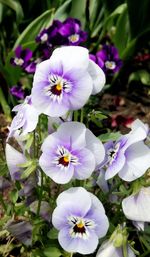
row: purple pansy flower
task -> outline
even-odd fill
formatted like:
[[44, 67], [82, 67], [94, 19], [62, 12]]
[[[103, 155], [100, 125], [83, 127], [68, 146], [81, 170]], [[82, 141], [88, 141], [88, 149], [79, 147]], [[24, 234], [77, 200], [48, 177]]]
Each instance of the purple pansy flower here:
[[63, 36], [66, 42], [64, 43], [67, 45], [78, 45], [83, 42], [85, 42], [87, 38], [87, 34], [86, 32], [81, 30], [81, 24], [79, 20], [77, 19], [71, 18], [67, 18], [63, 23], [63, 24], [58, 30], [60, 34], [61, 35]]
[[24, 91], [21, 84], [19, 82], [18, 84], [10, 88], [10, 93], [14, 96], [19, 99], [24, 99], [25, 92]]
[[55, 46], [58, 45], [62, 45], [64, 42], [64, 40], [62, 36], [58, 33], [59, 29], [63, 24], [62, 22], [58, 20], [54, 20], [51, 26], [42, 30], [38, 35], [36, 38], [36, 42], [39, 43], [40, 43], [46, 46], [50, 46], [50, 48], [53, 44]]
[[150, 222], [150, 187], [142, 187], [138, 193], [135, 193], [123, 199], [122, 204], [122, 208], [125, 215], [129, 220], [140, 222]]
[[15, 66], [19, 66], [23, 68], [26, 68], [28, 64], [28, 63], [32, 57], [32, 53], [33, 54], [31, 50], [27, 48], [26, 49], [22, 49], [22, 46], [19, 45], [15, 50], [15, 57], [10, 59], [11, 64]]
[[77, 46], [68, 46], [55, 49], [50, 59], [43, 62], [38, 65], [35, 73], [34, 78], [32, 92], [32, 100], [33, 104], [37, 110], [42, 113], [46, 114], [52, 117], [57, 117], [66, 114], [68, 110], [73, 110], [80, 109], [88, 100], [90, 95], [100, 92], [105, 83], [105, 76], [103, 72], [93, 61], [89, 60], [88, 50], [85, 48]]
[[76, 188], [71, 188], [65, 191], [58, 196], [57, 201], [57, 206], [52, 215], [52, 222], [55, 228], [59, 230], [58, 238], [59, 242], [63, 249], [69, 252], [77, 252], [83, 254], [89, 254], [95, 251], [98, 244], [98, 239], [105, 236], [107, 232], [109, 224], [108, 219], [105, 213], [104, 207], [98, 198], [81, 187], [74, 187]]
[[17, 112], [16, 116], [13, 119], [11, 125], [9, 129], [9, 133], [8, 138], [14, 136], [16, 130], [21, 129], [22, 129], [22, 134], [28, 134], [26, 133], [31, 132], [35, 129], [38, 122], [39, 113], [32, 104], [31, 97], [29, 96], [27, 96], [22, 104], [20, 104], [14, 107], [12, 111], [13, 111]]
[[146, 137], [147, 136], [146, 131], [142, 126], [134, 126], [134, 121], [132, 124], [132, 129], [130, 133], [121, 137], [117, 142], [115, 142], [111, 141], [105, 144], [105, 146], [106, 156], [104, 161], [100, 166], [105, 169], [105, 180], [109, 179], [113, 177], [118, 173], [119, 177], [126, 181], [132, 181], [142, 176], [150, 166], [150, 152], [149, 148], [145, 145], [143, 141]]
[[64, 184], [69, 182], [72, 178], [76, 178], [82, 180], [87, 178], [91, 176], [92, 172], [95, 170], [96, 166], [102, 162], [104, 158], [105, 153], [104, 148], [100, 140], [96, 138], [94, 134], [81, 123], [77, 122], [67, 122], [62, 124], [61, 124], [57, 131], [48, 136], [45, 140], [42, 146], [42, 154], [39, 160], [39, 163], [44, 172], [50, 177], [57, 183]]
[[122, 62], [119, 56], [117, 48], [116, 48], [112, 45], [103, 45], [102, 49], [96, 53], [96, 56], [92, 55], [91, 54], [91, 59], [94, 60], [95, 58], [96, 63], [102, 68], [105, 73], [110, 74], [115, 73], [119, 71], [122, 65]]

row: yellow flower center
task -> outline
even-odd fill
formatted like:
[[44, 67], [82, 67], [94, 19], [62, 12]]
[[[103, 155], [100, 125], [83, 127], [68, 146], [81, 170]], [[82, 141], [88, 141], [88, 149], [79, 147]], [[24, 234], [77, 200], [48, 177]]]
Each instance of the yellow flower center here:
[[59, 82], [56, 86], [56, 90], [59, 91], [63, 90], [62, 89], [62, 86]]
[[81, 221], [77, 224], [76, 224], [78, 228], [83, 228], [84, 226], [83, 221]]
[[69, 163], [69, 156], [67, 155], [63, 157], [64, 162]]
[[73, 42], [71, 43], [76, 43], [79, 39], [79, 35], [78, 34], [74, 34], [70, 36], [69, 37], [69, 41]]

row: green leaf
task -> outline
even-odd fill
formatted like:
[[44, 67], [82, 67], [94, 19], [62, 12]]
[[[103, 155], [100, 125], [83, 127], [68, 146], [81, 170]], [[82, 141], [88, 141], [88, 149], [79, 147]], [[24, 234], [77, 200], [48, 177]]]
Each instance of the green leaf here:
[[150, 27], [149, 11], [150, 9], [150, 2], [149, 0], [139, 1], [137, 3], [137, 0], [127, 0], [128, 10], [130, 26], [131, 35], [132, 39], [135, 38], [144, 32], [144, 31], [149, 29]]
[[15, 204], [17, 202], [18, 196], [18, 192], [15, 188], [14, 190], [10, 192], [10, 197], [11, 201]]
[[47, 257], [57, 257], [62, 256], [62, 255], [61, 251], [57, 248], [53, 246], [51, 246], [47, 248], [44, 250], [44, 255]]
[[132, 73], [131, 74], [129, 77], [129, 82], [134, 81], [134, 80], [141, 81], [142, 84], [150, 86], [150, 75], [148, 71], [144, 70], [140, 70]]
[[47, 235], [49, 239], [57, 239], [58, 237], [58, 230], [57, 230], [54, 228], [52, 228], [48, 233]]
[[107, 142], [111, 140], [114, 141], [118, 140], [121, 135], [120, 132], [110, 132], [112, 133], [109, 132], [104, 134], [103, 134], [98, 137], [102, 142]]
[[[48, 10], [42, 14], [28, 25], [26, 29], [24, 30], [15, 43], [14, 48], [15, 49], [18, 45], [22, 45], [35, 40], [36, 37], [42, 29], [47, 27], [51, 25], [53, 19], [53, 15], [54, 11], [53, 9], [49, 10]], [[36, 43], [34, 47], [35, 49], [36, 45]]]
[[7, 6], [13, 10], [15, 11], [16, 15], [18, 21], [22, 20], [24, 16], [22, 7], [20, 3], [18, 2], [20, 1], [14, 0], [0, 0], [0, 4], [1, 3]]
[[84, 0], [72, 0], [72, 5], [70, 13], [70, 16], [76, 18], [80, 20], [83, 26], [85, 26], [86, 18], [85, 19], [86, 9], [86, 2], [88, 1]]
[[21, 171], [22, 172], [21, 177], [23, 179], [29, 177], [30, 174], [35, 171], [35, 170], [37, 166], [36, 161], [34, 160], [30, 161], [27, 162], [27, 163], [19, 165], [19, 166], [23, 166], [24, 164], [24, 167], [27, 167], [23, 172]]
[[65, 4], [63, 4], [59, 7], [55, 13], [54, 18], [54, 19], [58, 19], [62, 21], [64, 21], [69, 15], [71, 8], [71, 6], [72, 0], [68, 0], [63, 3]]
[[127, 43], [129, 39], [129, 26], [128, 19], [127, 6], [126, 6], [123, 11], [120, 15], [117, 21], [116, 27], [116, 31], [113, 39], [115, 45], [118, 49], [120, 56], [122, 52], [123, 52], [127, 45]]

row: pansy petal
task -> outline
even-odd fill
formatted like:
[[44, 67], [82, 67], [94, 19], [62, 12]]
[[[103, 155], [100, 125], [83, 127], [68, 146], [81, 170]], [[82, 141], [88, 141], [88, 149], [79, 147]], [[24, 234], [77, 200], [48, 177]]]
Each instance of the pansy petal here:
[[61, 61], [66, 70], [70, 70], [70, 68], [82, 68], [87, 69], [89, 60], [88, 50], [86, 48], [78, 46], [63, 46], [65, 47], [56, 48], [53, 52], [51, 59], [57, 59]]
[[25, 112], [26, 120], [26, 121], [23, 127], [23, 134], [25, 134], [29, 132], [31, 132], [36, 128], [38, 121], [39, 114], [33, 106], [27, 105], [26, 106]]
[[91, 77], [92, 77], [93, 83], [93, 87], [92, 94], [94, 95], [100, 92], [104, 86], [106, 82], [106, 80], [105, 75], [103, 71], [96, 63], [91, 60], [89, 62], [88, 71]]
[[91, 206], [91, 199], [90, 195], [84, 188], [80, 187], [73, 187], [75, 188], [71, 188], [63, 192], [58, 196], [57, 200], [57, 204], [58, 206], [64, 202], [69, 201], [67, 202], [72, 202], [76, 205], [74, 206], [79, 206], [79, 210], [80, 209], [84, 210], [84, 216], [87, 213]]
[[142, 142], [138, 142], [129, 147], [126, 152], [126, 163], [119, 173], [119, 175], [123, 180], [128, 181], [132, 181], [142, 176], [150, 166], [150, 151], [148, 147]]
[[96, 162], [96, 165], [100, 164], [104, 159], [105, 155], [105, 149], [103, 145], [99, 139], [97, 138], [96, 137], [89, 129], [86, 129], [86, 147], [94, 154]]
[[7, 165], [10, 172], [11, 177], [13, 180], [17, 180], [20, 179], [21, 174], [19, 166], [19, 164], [22, 164], [26, 162], [26, 159], [24, 155], [16, 150], [11, 146], [8, 144], [6, 144], [6, 153], [5, 151], [6, 157]]
[[[54, 165], [51, 165], [50, 160], [50, 155], [49, 158], [49, 162], [48, 159], [48, 155], [44, 154], [42, 154], [39, 160], [39, 164], [46, 175], [48, 176], [54, 181], [59, 184], [64, 184], [69, 182], [73, 176], [74, 169], [71, 164], [69, 167], [65, 168], [60, 168], [59, 166], [52, 164]], [[51, 159], [53, 160], [52, 157]]]
[[72, 146], [73, 150], [85, 147], [85, 138], [86, 128], [84, 124], [83, 123], [75, 122], [67, 122], [62, 124], [61, 125], [57, 131], [58, 138], [62, 140], [68, 142], [66, 141], [70, 142], [71, 146]]
[[122, 205], [123, 211], [126, 217], [131, 220], [145, 222], [150, 222], [150, 214], [149, 216], [150, 210], [150, 187], [145, 188], [143, 187], [138, 193], [130, 196], [124, 199], [123, 198]]
[[113, 160], [113, 161], [108, 167], [105, 174], [105, 179], [107, 180], [113, 177], [124, 167], [125, 163], [125, 157], [123, 152], [121, 151], [119, 152], [118, 153], [116, 159]]
[[63, 249], [67, 251], [68, 252], [77, 252], [83, 254], [89, 254], [94, 252], [95, 251], [98, 244], [98, 238], [96, 234], [92, 231], [90, 231], [90, 235], [88, 239], [85, 240], [80, 238], [71, 238], [71, 237], [68, 232], [68, 229], [66, 228], [62, 228], [64, 229], [60, 230], [58, 237], [59, 242]]
[[74, 177], [78, 179], [86, 179], [90, 177], [95, 168], [95, 158], [92, 152], [89, 150], [85, 148], [77, 152], [76, 157], [77, 155], [79, 164], [75, 166], [74, 167]]

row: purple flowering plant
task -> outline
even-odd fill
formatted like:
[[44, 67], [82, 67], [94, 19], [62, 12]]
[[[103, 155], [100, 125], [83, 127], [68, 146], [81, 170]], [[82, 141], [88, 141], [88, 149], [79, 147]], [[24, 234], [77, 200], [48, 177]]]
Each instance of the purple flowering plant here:
[[[130, 128], [127, 132], [111, 131], [107, 128], [108, 113], [99, 108], [99, 97], [108, 87], [111, 82], [119, 72], [123, 65], [120, 55], [120, 49], [115, 46], [113, 39], [106, 42], [101, 39], [97, 45], [93, 43], [94, 37], [91, 30], [94, 25], [84, 26], [79, 19], [70, 17], [58, 20], [58, 15], [45, 26], [40, 26], [32, 41], [28, 41], [29, 33], [27, 38], [27, 45], [20, 40], [16, 44], [10, 56], [9, 65], [14, 73], [9, 92], [16, 100], [17, 104], [12, 108], [13, 116], [11, 123], [9, 123], [2, 161], [0, 160], [0, 228], [0, 240], [2, 244], [0, 251], [4, 256], [36, 257], [78, 257], [82, 256], [97, 257], [123, 257], [148, 256], [149, 252], [150, 219], [149, 212], [150, 181], [149, 177], [150, 165], [150, 148], [149, 129], [148, 125], [137, 119], [132, 122]], [[6, 241], [7, 248], [2, 243]], [[33, 22], [32, 27], [36, 30]], [[88, 15], [88, 8], [85, 14]], [[40, 18], [36, 24], [40, 23]]]

